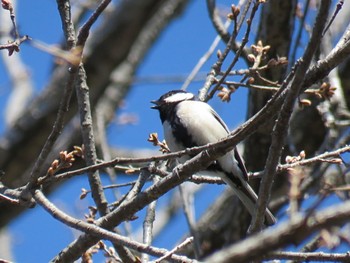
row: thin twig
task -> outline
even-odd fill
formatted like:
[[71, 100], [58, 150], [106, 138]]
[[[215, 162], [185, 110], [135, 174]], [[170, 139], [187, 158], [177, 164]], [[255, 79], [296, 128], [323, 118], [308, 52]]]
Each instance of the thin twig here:
[[[97, 114], [96, 121], [97, 125], [97, 129], [99, 140], [98, 139], [102, 154], [104, 160], [111, 160], [110, 149], [107, 144], [106, 131], [106, 120], [105, 116], [100, 112], [100, 108], [96, 109]], [[127, 248], [123, 246], [118, 243], [112, 243], [115, 249], [123, 262], [127, 263], [128, 262], [132, 263], [136, 260], [135, 256]], [[109, 179], [112, 184], [116, 184], [116, 172], [111, 168], [106, 168], [106, 172], [108, 175]], [[110, 187], [103, 186], [103, 189], [114, 189], [113, 193], [116, 200], [124, 200], [124, 197], [121, 198], [119, 193], [115, 187], [108, 186]], [[131, 182], [133, 186], [136, 183]], [[111, 204], [108, 205], [111, 207]]]
[[[319, 248], [322, 244], [322, 238], [320, 233], [319, 232], [316, 236], [305, 245], [303, 247], [300, 251], [302, 253], [307, 253], [312, 252]], [[290, 260], [285, 263], [298, 263], [301, 261], [297, 260]]]
[[[0, 49], [6, 46], [8, 47], [8, 52], [7, 56], [4, 51], [1, 54], [3, 63], [11, 83], [12, 83], [12, 90], [7, 101], [4, 113], [6, 127], [10, 129], [22, 114], [26, 113], [27, 107], [33, 93], [34, 88], [33, 83], [33, 79], [28, 70], [27, 66], [23, 60], [21, 53], [10, 57], [11, 54], [16, 51], [20, 51], [20, 46], [24, 40], [31, 40], [27, 35], [19, 39], [15, 39], [14, 41], [7, 41], [7, 38], [12, 35], [13, 29], [13, 24], [8, 21], [7, 17], [1, 14], [0, 21], [0, 41], [4, 43], [10, 44], [10, 46], [4, 45], [0, 45]], [[16, 5], [16, 1], [11, 1], [12, 5]], [[7, 2], [11, 2], [9, 1], [2, 1], [2, 3]]]
[[[147, 245], [151, 245], [152, 244], [153, 236], [153, 226], [155, 219], [155, 212], [157, 201], [155, 200], [148, 205], [146, 215], [143, 224], [143, 243]], [[142, 262], [149, 262], [149, 255], [145, 253], [142, 253], [141, 258]], [[154, 177], [155, 182], [158, 181], [158, 177]]]
[[9, 55], [13, 55], [11, 54], [15, 51], [18, 52], [19, 50], [20, 45], [24, 42], [31, 39], [28, 35], [26, 35], [14, 41], [7, 44], [4, 44], [0, 45], [0, 50], [7, 49], [9, 51]]
[[307, 220], [300, 214], [291, 221], [284, 222], [273, 228], [267, 229], [257, 234], [253, 235], [238, 243], [230, 246], [216, 253], [205, 259], [206, 262], [214, 262], [218, 263], [229, 262], [241, 263], [245, 262], [249, 262], [253, 260], [262, 260], [262, 255], [266, 255], [275, 250], [283, 247], [287, 244], [294, 244], [302, 242], [306, 238], [323, 228], [330, 228], [334, 226], [341, 226], [347, 222], [350, 215], [350, 200], [341, 204], [333, 206], [322, 211], [318, 211]]
[[[235, 41], [237, 34], [232, 34], [229, 38], [226, 47], [224, 51], [218, 58], [218, 59], [211, 68], [211, 69], [202, 88], [199, 91], [199, 92], [198, 96], [201, 101], [207, 101], [210, 97], [207, 96], [209, 90], [212, 85], [217, 82], [215, 78], [215, 77], [221, 70], [222, 65], [227, 56], [235, 43]], [[221, 20], [216, 16], [215, 7], [215, 2], [212, 0], [208, 0], [207, 3], [208, 8], [210, 16], [212, 20], [213, 21], [218, 20], [217, 23], [221, 24]], [[242, 53], [243, 48], [242, 44], [241, 47], [241, 51]], [[216, 23], [216, 21], [215, 23], [214, 21], [214, 26]], [[235, 58], [236, 56], [237, 58], [237, 52], [236, 54]], [[221, 35], [219, 31], [218, 33]]]
[[13, 204], [25, 206], [24, 207], [32, 208], [35, 206], [35, 202], [33, 198], [28, 199], [30, 200], [25, 200], [21, 199], [21, 197], [24, 187], [20, 187], [16, 189], [10, 189], [5, 186], [0, 182], [0, 193], [2, 201], [7, 201]]
[[[213, 42], [207, 51], [200, 59], [195, 66], [189, 75], [186, 79], [181, 88], [182, 90], [186, 90], [189, 85], [194, 79], [206, 61], [208, 60], [215, 50], [221, 39], [220, 35], [216, 36]], [[230, 21], [229, 20], [225, 23], [224, 27], [226, 28], [230, 25]]]
[[328, 30], [332, 24], [337, 15], [340, 11], [344, 3], [344, 1], [343, 0], [339, 0], [337, 4], [333, 14], [329, 22], [323, 32], [323, 35], [325, 35], [325, 34]]
[[290, 83], [287, 95], [274, 128], [271, 146], [270, 147], [262, 181], [259, 190], [259, 198], [257, 204], [257, 208], [256, 215], [253, 217], [250, 231], [255, 232], [261, 230], [264, 222], [264, 216], [270, 196], [273, 180], [276, 173], [278, 165], [284, 144], [285, 139], [288, 131], [289, 121], [294, 103], [301, 90], [302, 85], [307, 71], [311, 62], [313, 55], [319, 44], [325, 24], [330, 4], [330, 0], [323, 0], [321, 3], [320, 9], [316, 19], [314, 29], [307, 47], [302, 59], [302, 61], [298, 67], [293, 81]]
[[102, 0], [101, 2], [88, 19], [83, 25], [80, 29], [77, 35], [77, 41], [76, 45], [79, 46], [84, 46], [87, 39], [89, 35], [90, 31], [90, 30], [93, 25], [97, 20], [102, 13], [107, 7], [110, 4], [111, 0]]
[[[156, 256], [163, 256], [170, 252], [166, 250], [153, 247], [134, 241], [129, 238], [120, 235], [99, 227], [93, 224], [87, 223], [81, 220], [76, 219], [70, 216], [59, 209], [52, 203], [48, 200], [40, 190], [35, 190], [34, 197], [38, 204], [39, 204], [51, 215], [56, 219], [69, 226], [73, 228], [77, 229], [86, 233], [92, 234], [100, 239], [106, 239], [116, 243], [119, 243], [140, 252], [148, 253], [148, 254]], [[180, 256], [173, 254], [170, 257], [178, 262], [194, 262], [188, 258], [184, 256]]]
[[[92, 121], [90, 101], [89, 89], [86, 82], [86, 74], [83, 65], [79, 65], [77, 81], [75, 87], [77, 95], [78, 102], [80, 115], [80, 119], [82, 138], [85, 150], [84, 155], [87, 166], [96, 164], [97, 160]], [[101, 180], [98, 171], [89, 171], [88, 174], [89, 183], [92, 193], [92, 197], [96, 205], [100, 215], [106, 215], [109, 211], [106, 198], [104, 194]]]
[[[222, 22], [218, 13], [216, 6], [215, 0], [206, 0], [209, 17], [215, 29], [223, 41], [228, 45], [232, 36], [227, 30], [227, 29]], [[251, 4], [252, 0], [249, 0], [242, 12], [241, 11], [240, 17], [238, 21], [235, 26], [236, 26], [237, 31], [236, 29], [235, 32], [239, 32], [245, 20]], [[239, 48], [241, 46], [235, 42], [237, 41], [234, 41], [232, 46], [232, 50], [236, 52]], [[243, 58], [248, 62], [247, 58], [248, 54], [247, 50], [244, 49], [242, 53]]]
[[[148, 204], [159, 198], [159, 197], [180, 184], [193, 174], [201, 170], [204, 170], [209, 163], [218, 157], [218, 150], [209, 150], [200, 154], [199, 154], [183, 165], [181, 164], [176, 167], [170, 175], [162, 179], [157, 183], [151, 186], [143, 192], [129, 200], [125, 200], [121, 206], [100, 219], [96, 220], [96, 225], [109, 229], [117, 225], [126, 220]], [[77, 239], [69, 248], [70, 252], [69, 254], [62, 252], [53, 260], [56, 262], [64, 261], [68, 256], [70, 259], [73, 252], [75, 258], [80, 256], [76, 253], [81, 250], [81, 246], [89, 247], [96, 242], [96, 238], [88, 234], [84, 234]]]
[[149, 171], [146, 169], [141, 169], [139, 176], [137, 180], [133, 186], [128, 193], [126, 197], [126, 200], [129, 200], [133, 198], [138, 194], [140, 193], [142, 188], [147, 181], [149, 179], [150, 175]]
[[[314, 157], [297, 161], [293, 162], [294, 163], [282, 164], [278, 165], [277, 170], [279, 172], [294, 168], [294, 167], [311, 165], [317, 162], [325, 162], [329, 163], [329, 162], [333, 163], [335, 162], [333, 158], [337, 158], [336, 162], [339, 163], [339, 156], [344, 153], [349, 152], [350, 152], [350, 145], [349, 147], [348, 145], [343, 147], [336, 150], [330, 152], [326, 152], [322, 154], [320, 154]], [[263, 173], [262, 170], [261, 172], [256, 172], [249, 175], [250, 178], [258, 177], [262, 177]]]
[[[77, 82], [75, 87], [77, 96], [80, 115], [81, 129], [83, 143], [85, 147], [85, 161], [88, 166], [96, 164], [97, 157], [93, 130], [91, 109], [90, 102], [89, 88], [86, 81], [86, 74], [82, 64], [78, 67], [78, 75]], [[92, 196], [95, 203], [100, 214], [103, 215], [107, 214], [109, 211], [106, 198], [104, 194], [100, 177], [98, 171], [88, 173], [89, 182], [92, 192]], [[111, 1], [112, 0], [103, 0], [80, 29], [78, 32], [76, 46], [84, 46], [89, 35], [90, 29]]]
[[286, 251], [283, 251], [279, 252], [273, 252], [264, 257], [265, 260], [275, 259], [284, 259], [295, 260], [298, 262], [302, 261], [305, 262], [315, 261], [326, 262], [349, 262], [350, 260], [350, 252], [344, 253], [336, 253], [314, 252], [296, 252]]
[[[69, 109], [70, 100], [72, 95], [74, 84], [76, 77], [76, 75], [73, 69], [69, 72], [69, 78], [66, 84], [63, 95], [61, 99], [54, 124], [52, 130], [45, 143], [31, 171], [30, 178], [29, 182], [26, 187], [26, 191], [23, 191], [22, 199], [29, 199], [29, 193], [36, 184], [39, 177], [47, 156], [51, 151], [54, 144], [61, 133], [63, 129], [64, 125], [65, 116]], [[63, 27], [64, 31], [74, 30], [74, 27], [69, 19], [70, 6], [70, 2], [66, 0], [62, 1], [58, 1], [58, 5], [60, 8], [60, 3], [64, 2], [64, 6], [68, 6], [68, 12], [66, 11], [59, 12], [67, 17], [61, 17], [61, 20], [64, 21], [68, 20], [68, 23], [63, 23]], [[66, 33], [66, 35], [74, 35], [74, 31], [72, 32]], [[71, 26], [66, 26], [71, 23]]]
[[186, 185], [179, 185], [179, 190], [185, 216], [188, 225], [190, 230], [191, 235], [193, 236], [194, 244], [194, 250], [195, 258], [198, 259], [200, 258], [201, 254], [200, 240], [199, 240], [195, 226], [195, 217], [193, 199], [193, 194], [188, 191], [186, 191]]
[[11, 2], [12, 1], [2, 1], [1, 4], [3, 9], [8, 10], [9, 10], [10, 14], [10, 18], [12, 22], [13, 26], [13, 29], [15, 33], [15, 38], [18, 39], [20, 38], [18, 30], [16, 23], [15, 15], [15, 11], [13, 6]]
[[19, 205], [20, 203], [20, 201], [18, 199], [12, 198], [7, 195], [1, 194], [0, 192], [0, 200], [8, 202], [12, 204]]
[[[226, 79], [226, 78], [232, 70], [234, 66], [235, 66], [243, 52], [244, 48], [248, 41], [251, 29], [252, 22], [254, 18], [260, 4], [260, 1], [256, 1], [252, 8], [250, 16], [248, 20], [247, 21], [247, 28], [241, 44], [237, 51], [236, 52], [235, 56], [225, 72], [218, 82], [217, 83], [216, 82], [214, 87], [208, 95], [207, 98], [212, 98], [217, 89], [219, 88]], [[222, 61], [225, 59], [228, 54], [228, 51], [234, 41], [236, 37], [237, 36], [233, 34], [230, 39], [225, 50], [222, 55]], [[222, 63], [223, 62], [219, 63], [219, 68], [221, 68]]]
[[193, 242], [193, 237], [189, 237], [185, 239], [182, 243], [178, 245], [162, 257], [161, 257], [152, 263], [160, 263], [169, 258], [170, 258], [172, 254], [188, 245], [189, 244]]
[[[53, 177], [48, 178], [45, 183], [51, 183], [53, 181], [57, 181], [70, 178], [70, 177], [83, 174], [91, 170], [91, 171], [103, 169], [107, 167], [111, 167], [117, 164], [126, 164], [145, 163], [166, 160], [177, 158], [187, 154], [192, 154], [192, 155], [204, 150], [210, 149], [231, 139], [231, 137], [229, 137], [224, 140], [217, 143], [211, 144], [206, 145], [201, 147], [195, 147], [191, 148], [181, 151], [157, 156], [141, 158], [116, 158], [110, 161], [104, 162], [86, 167], [72, 171], [67, 172], [59, 174]], [[278, 166], [278, 171], [283, 171], [294, 167], [301, 166], [310, 165], [317, 162], [331, 158], [337, 157], [341, 154], [350, 151], [350, 146], [345, 146], [337, 150], [331, 152], [327, 152], [311, 158], [302, 160], [288, 164], [282, 164]], [[250, 173], [250, 177], [261, 177], [263, 172], [256, 172], [251, 174]], [[44, 183], [43, 181], [39, 179], [39, 183]], [[207, 178], [208, 182], [211, 181]], [[167, 174], [162, 175], [166, 176]]]
[[293, 49], [291, 53], [289, 64], [290, 68], [295, 62], [296, 58], [296, 53], [299, 46], [304, 26], [305, 26], [305, 22], [307, 14], [309, 10], [310, 0], [305, 1], [304, 12], [301, 19], [299, 23], [299, 26], [296, 38], [295, 39]]

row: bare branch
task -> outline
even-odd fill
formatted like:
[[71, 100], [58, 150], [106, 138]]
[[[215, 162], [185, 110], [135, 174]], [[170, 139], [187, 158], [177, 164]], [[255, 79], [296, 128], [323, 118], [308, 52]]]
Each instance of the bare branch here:
[[300, 252], [291, 252], [287, 251], [289, 252], [273, 252], [264, 258], [267, 259], [285, 259], [303, 261], [321, 261], [342, 262], [346, 262], [350, 260], [350, 252], [346, 253], [335, 253], [313, 252], [304, 253]]
[[[138, 251], [148, 253], [152, 255], [159, 256], [163, 256], [170, 252], [164, 249], [160, 249], [136, 242], [130, 239], [109, 231], [94, 225], [82, 221], [74, 218], [66, 214], [60, 210], [51, 203], [43, 194], [40, 190], [36, 190], [34, 196], [35, 200], [48, 212], [54, 217], [69, 226], [87, 233], [92, 234], [99, 239], [106, 239], [116, 243], [119, 243]], [[193, 262], [193, 261], [183, 256], [172, 254], [171, 257], [173, 260], [177, 260], [179, 262]]]
[[193, 237], [190, 237], [186, 239], [180, 244], [178, 245], [177, 246], [162, 257], [161, 257], [155, 261], [153, 262], [156, 263], [161, 263], [162, 261], [167, 259], [168, 258], [174, 253], [178, 250], [182, 249], [184, 247], [193, 242]]
[[348, 201], [344, 203], [315, 213], [314, 215], [307, 219], [300, 215], [285, 223], [282, 223], [274, 229], [267, 229], [244, 240], [238, 244], [234, 245], [222, 250], [207, 258], [206, 261], [219, 263], [224, 262], [228, 262], [233, 260], [238, 263], [243, 262], [248, 262], [251, 260], [255, 260], [262, 259], [261, 255], [267, 254], [278, 248], [284, 247], [285, 244], [294, 243], [292, 244], [299, 243], [313, 233], [314, 233], [320, 229], [344, 224], [350, 215], [350, 202]]
[[[157, 201], [152, 201], [147, 208], [146, 216], [143, 223], [143, 243], [147, 245], [151, 245], [152, 244], [153, 236], [153, 226], [155, 219], [155, 212]], [[141, 255], [142, 261], [143, 262], [149, 262], [149, 255], [144, 253]], [[157, 179], [153, 180], [155, 181], [159, 180]]]
[[265, 211], [269, 200], [272, 187], [272, 183], [277, 170], [277, 165], [278, 165], [288, 130], [288, 125], [294, 103], [300, 92], [307, 70], [308, 69], [315, 51], [319, 44], [328, 14], [328, 10], [331, 2], [326, 0], [321, 3], [318, 15], [315, 22], [315, 26], [312, 35], [301, 62], [296, 71], [295, 76], [288, 89], [286, 98], [274, 128], [272, 142], [269, 151], [269, 153], [262, 181], [259, 190], [259, 197], [257, 207], [257, 212], [252, 221], [251, 232], [259, 231], [263, 225]]

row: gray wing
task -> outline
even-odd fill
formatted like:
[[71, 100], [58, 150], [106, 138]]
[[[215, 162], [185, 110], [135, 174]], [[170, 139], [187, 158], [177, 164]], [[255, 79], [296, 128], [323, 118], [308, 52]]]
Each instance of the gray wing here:
[[[244, 175], [245, 180], [248, 180], [248, 173], [243, 160], [236, 148], [236, 146], [233, 151], [234, 153], [234, 157], [236, 162], [238, 166], [241, 170], [243, 173], [243, 177]], [[228, 133], [229, 133], [229, 129], [228, 128], [224, 122], [216, 112], [212, 109], [211, 108], [211, 112], [215, 118], [224, 128], [227, 132]]]
[[224, 128], [227, 132], [228, 133], [229, 133], [229, 129], [228, 128], [224, 122], [216, 112], [211, 108], [211, 112], [212, 114], [215, 118]]

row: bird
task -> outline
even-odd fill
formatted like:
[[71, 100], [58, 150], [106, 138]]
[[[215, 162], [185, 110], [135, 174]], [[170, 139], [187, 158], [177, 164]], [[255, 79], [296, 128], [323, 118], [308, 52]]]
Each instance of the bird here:
[[[197, 99], [194, 94], [183, 90], [173, 90], [164, 94], [157, 100], [150, 101], [154, 105], [150, 108], [158, 110], [163, 127], [165, 140], [171, 152], [181, 151], [185, 149], [204, 145], [217, 142], [229, 135], [229, 130], [224, 122], [221, 118], [210, 105]], [[243, 161], [236, 147], [213, 162], [206, 169], [206, 174], [210, 175], [219, 176], [224, 182], [230, 186], [252, 216], [254, 217], [258, 197], [248, 182], [248, 173]], [[267, 207], [265, 214], [265, 225], [272, 225], [277, 221], [271, 212]], [[184, 155], [177, 160], [182, 163], [194, 156]]]

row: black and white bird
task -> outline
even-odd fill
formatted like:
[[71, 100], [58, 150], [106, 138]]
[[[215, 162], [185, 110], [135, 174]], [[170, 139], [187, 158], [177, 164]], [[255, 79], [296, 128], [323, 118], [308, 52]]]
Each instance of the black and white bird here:
[[[163, 125], [165, 139], [170, 150], [174, 152], [197, 146], [200, 146], [216, 142], [228, 136], [229, 130], [224, 122], [209, 104], [196, 100], [194, 94], [180, 90], [173, 90], [161, 96], [158, 100], [152, 101], [155, 105], [151, 107], [158, 110], [160, 114], [160, 118]], [[206, 174], [219, 176], [233, 189], [235, 193], [245, 206], [251, 215], [254, 216], [257, 199], [256, 194], [247, 181], [247, 171], [241, 157], [236, 148], [235, 148], [212, 163], [207, 169]], [[265, 215], [265, 223], [270, 225], [275, 223], [275, 219], [271, 212], [267, 209]], [[178, 161], [182, 163], [189, 159], [191, 156], [183, 156]]]

